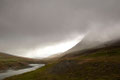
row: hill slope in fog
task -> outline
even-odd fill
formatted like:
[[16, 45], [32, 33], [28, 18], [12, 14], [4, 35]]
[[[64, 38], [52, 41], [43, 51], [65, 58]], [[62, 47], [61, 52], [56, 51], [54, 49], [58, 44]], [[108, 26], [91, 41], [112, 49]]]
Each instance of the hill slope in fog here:
[[106, 37], [104, 33], [105, 32], [98, 34], [97, 34], [93, 32], [94, 33], [88, 34], [81, 40], [83, 41], [81, 41], [75, 46], [66, 52], [65, 53], [65, 54], [77, 51], [89, 49], [98, 48], [107, 46], [111, 44], [111, 43], [118, 42], [120, 39], [119, 37], [111, 38]]
[[[117, 39], [117, 40], [111, 40], [111, 41], [107, 41], [107, 42], [99, 42], [97, 41], [95, 43], [98, 43], [94, 45], [91, 44], [94, 44], [94, 42], [90, 42], [90, 43], [84, 43], [84, 41], [79, 43], [79, 44], [76, 45], [76, 46], [66, 52], [62, 57], [70, 57], [70, 56], [73, 57], [73, 56], [77, 56], [78, 55], [79, 56], [79, 55], [91, 54], [93, 52], [98, 50], [101, 50], [101, 49], [109, 48], [109, 47], [116, 48], [116, 47], [119, 47], [120, 44], [120, 39]], [[83, 46], [83, 45], [85, 45]], [[92, 46], [91, 45], [92, 45]]]

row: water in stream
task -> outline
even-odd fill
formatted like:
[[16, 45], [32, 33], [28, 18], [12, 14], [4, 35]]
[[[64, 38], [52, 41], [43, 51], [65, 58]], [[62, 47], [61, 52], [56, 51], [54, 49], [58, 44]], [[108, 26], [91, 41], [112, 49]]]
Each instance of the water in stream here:
[[46, 64], [31, 64], [29, 65], [33, 67], [17, 70], [7, 70], [6, 72], [2, 73], [0, 73], [0, 80], [2, 80], [8, 77], [21, 74], [35, 70], [45, 65]]

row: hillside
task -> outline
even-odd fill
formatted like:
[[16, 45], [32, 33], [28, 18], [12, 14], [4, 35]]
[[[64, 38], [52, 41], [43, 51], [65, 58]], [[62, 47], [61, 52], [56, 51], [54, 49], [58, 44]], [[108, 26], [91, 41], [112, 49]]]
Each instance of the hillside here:
[[70, 54], [66, 54], [68, 55], [62, 57], [62, 58], [58, 60], [48, 64], [44, 67], [34, 71], [20, 75], [5, 79], [6, 80], [119, 80], [120, 78], [120, 45], [120, 41], [115, 41], [117, 42], [110, 42], [110, 46], [109, 44], [108, 46], [95, 49], [91, 49], [87, 50], [81, 52], [81, 51], [74, 52]]
[[0, 72], [4, 71], [8, 69], [12, 69], [10, 68], [15, 69], [16, 69], [28, 67], [28, 64], [31, 63], [35, 63], [40, 61], [38, 61], [33, 59], [18, 57], [14, 56], [4, 53], [0, 52]]
[[[111, 48], [115, 48], [120, 46], [120, 39], [116, 40], [113, 40], [106, 42], [103, 43], [95, 46], [93, 48], [93, 46], [90, 48], [86, 47], [88, 48], [81, 49], [82, 44], [83, 44], [85, 43], [81, 42], [71, 49], [66, 52], [62, 57], [62, 58], [65, 57], [71, 57], [85, 55], [93, 53], [91, 52], [96, 52], [97, 51]], [[90, 43], [86, 44], [89, 45], [89, 44]], [[75, 49], [76, 47], [76, 51]], [[81, 45], [81, 46], [80, 47], [80, 45]], [[78, 51], [78, 49], [79, 49], [79, 50]]]
[[[90, 36], [90, 34], [87, 35], [81, 40], [82, 41], [77, 44], [78, 44], [66, 52], [65, 52], [67, 54], [67, 53], [75, 52], [76, 51], [84, 50], [84, 49], [90, 49], [98, 46], [99, 47], [100, 44], [103, 44], [109, 41], [108, 40], [104, 40], [104, 37], [102, 38], [102, 37], [101, 38], [96, 38], [101, 35], [102, 33], [101, 34], [96, 34], [96, 35], [92, 34], [91, 35], [94, 35], [94, 36]], [[102, 40], [101, 40], [102, 39]]]

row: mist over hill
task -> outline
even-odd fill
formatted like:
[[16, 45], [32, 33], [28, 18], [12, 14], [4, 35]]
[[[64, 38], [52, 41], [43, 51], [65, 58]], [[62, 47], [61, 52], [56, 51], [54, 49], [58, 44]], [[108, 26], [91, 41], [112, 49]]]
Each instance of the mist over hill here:
[[115, 32], [113, 28], [112, 32], [111, 30], [108, 30], [106, 33], [106, 30], [104, 31], [99, 32], [101, 31], [94, 31], [87, 34], [85, 36], [79, 43], [72, 48], [66, 52], [64, 53], [69, 53], [82, 50], [95, 48], [104, 47], [109, 45], [113, 43], [114, 42], [116, 42], [120, 40], [120, 36], [118, 31], [117, 33], [115, 29]]

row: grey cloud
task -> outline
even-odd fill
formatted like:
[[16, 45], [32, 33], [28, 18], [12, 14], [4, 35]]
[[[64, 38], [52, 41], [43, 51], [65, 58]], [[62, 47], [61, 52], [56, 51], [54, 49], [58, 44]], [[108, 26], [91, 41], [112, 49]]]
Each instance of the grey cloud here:
[[[98, 34], [106, 32], [105, 33], [103, 38], [103, 34], [99, 36], [100, 40], [106, 40], [120, 37], [119, 35], [120, 27], [119, 29], [120, 15], [119, 17], [120, 11], [120, 0], [1, 0], [0, 3], [0, 44], [1, 50], [9, 52], [12, 50], [12, 51], [17, 50], [21, 50], [25, 51], [40, 45], [42, 45], [42, 46], [54, 43], [59, 43], [57, 42], [63, 41], [67, 39], [72, 39], [68, 37], [71, 37], [74, 33], [83, 34], [90, 32], [88, 33], [89, 37], [93, 37], [94, 39], [95, 35], [93, 34]], [[19, 54], [17, 52], [13, 54]]]

